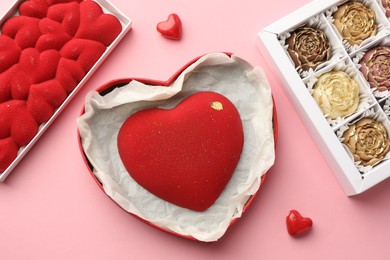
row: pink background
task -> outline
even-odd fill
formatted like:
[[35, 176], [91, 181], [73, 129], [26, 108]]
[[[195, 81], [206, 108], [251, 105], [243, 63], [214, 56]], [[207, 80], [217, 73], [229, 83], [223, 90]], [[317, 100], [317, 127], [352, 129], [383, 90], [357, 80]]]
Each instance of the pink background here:
[[[0, 259], [215, 259], [368, 259], [387, 259], [390, 255], [389, 239], [390, 229], [390, 181], [385, 181], [362, 195], [350, 198], [345, 195], [283, 91], [280, 80], [270, 70], [265, 60], [255, 45], [256, 34], [269, 24], [309, 2], [309, 0], [279, 1], [244, 0], [238, 1], [214, 0], [181, 1], [176, 0], [110, 0], [133, 20], [133, 28], [102, 66], [96, 72], [61, 115], [0, 187]], [[208, 244], [185, 240], [155, 229], [130, 216], [116, 205], [100, 190], [86, 170], [78, 149], [76, 123], [86, 94], [109, 80], [124, 77], [140, 77], [165, 80], [188, 61], [202, 54], [215, 51], [229, 51], [264, 69], [271, 84], [277, 107], [279, 119], [279, 138], [276, 155], [276, 162], [260, 192], [247, 212], [218, 243]], [[293, 238], [288, 235], [285, 224], [286, 213], [293, 208], [314, 220], [313, 230], [304, 237]], [[183, 38], [179, 41], [166, 40], [154, 28], [158, 22], [165, 19], [172, 12], [179, 14], [183, 23]], [[13, 0], [0, 0], [0, 10], [6, 10]]]

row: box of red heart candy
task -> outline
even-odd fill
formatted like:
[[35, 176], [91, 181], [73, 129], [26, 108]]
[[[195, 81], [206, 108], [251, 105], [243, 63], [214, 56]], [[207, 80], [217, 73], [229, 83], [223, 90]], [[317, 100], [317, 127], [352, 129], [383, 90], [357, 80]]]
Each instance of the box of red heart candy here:
[[65, 107], [76, 93], [119, 42], [131, 27], [131, 20], [106, 0], [34, 0], [22, 1], [14, 1], [11, 8], [5, 12], [0, 21], [1, 28], [0, 43], [0, 182], [4, 181], [13, 169]]
[[362, 193], [390, 176], [390, 93], [390, 2], [386, 0], [357, 0], [353, 1], [327, 0], [316, 0], [267, 27], [257, 35], [257, 44], [261, 51], [267, 58], [274, 70], [284, 82], [285, 89], [295, 107], [347, 195], [353, 195]]

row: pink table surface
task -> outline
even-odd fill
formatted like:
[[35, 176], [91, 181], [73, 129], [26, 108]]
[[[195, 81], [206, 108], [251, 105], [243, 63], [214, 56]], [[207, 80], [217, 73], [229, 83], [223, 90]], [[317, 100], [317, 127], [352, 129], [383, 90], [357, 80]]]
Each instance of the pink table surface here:
[[[369, 259], [387, 259], [390, 255], [389, 239], [390, 229], [390, 182], [386, 181], [361, 195], [349, 198], [343, 192], [284, 92], [281, 83], [268, 67], [267, 63], [255, 45], [256, 34], [269, 24], [309, 2], [308, 0], [280, 1], [243, 0], [239, 1], [209, 0], [186, 1], [170, 0], [110, 0], [133, 20], [133, 29], [125, 38], [8, 178], [4, 184], [0, 184], [0, 259], [217, 259]], [[140, 77], [165, 80], [186, 62], [202, 54], [216, 51], [230, 51], [264, 69], [271, 84], [277, 107], [279, 119], [279, 138], [276, 154], [276, 162], [252, 205], [238, 222], [218, 243], [208, 244], [182, 239], [153, 228], [130, 216], [111, 201], [98, 187], [86, 170], [79, 152], [77, 140], [76, 121], [87, 93], [112, 79], [127, 77]], [[312, 231], [299, 239], [288, 236], [285, 224], [286, 213], [294, 208], [315, 221]], [[165, 19], [172, 12], [179, 13], [183, 23], [183, 37], [181, 41], [166, 40], [154, 28], [158, 22]], [[0, 11], [8, 7], [12, 0], [1, 0]]]

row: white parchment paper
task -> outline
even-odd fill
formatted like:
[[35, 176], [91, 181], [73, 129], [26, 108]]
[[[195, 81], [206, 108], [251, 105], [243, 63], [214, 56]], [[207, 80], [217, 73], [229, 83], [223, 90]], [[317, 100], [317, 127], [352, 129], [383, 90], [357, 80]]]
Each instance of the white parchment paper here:
[[[85, 112], [78, 120], [78, 126], [84, 151], [93, 168], [94, 173], [102, 184], [105, 192], [125, 210], [164, 229], [205, 242], [215, 241], [222, 237], [233, 220], [241, 216], [243, 208], [248, 199], [259, 189], [261, 178], [273, 164], [275, 159], [272, 115], [273, 106], [270, 87], [263, 73], [259, 68], [253, 67], [243, 60], [235, 56], [230, 57], [222, 53], [212, 53], [202, 57], [183, 71], [180, 75], [169, 87], [146, 85], [137, 81], [131, 81], [128, 85], [118, 88], [103, 96], [96, 92], [92, 92], [87, 95], [85, 106]], [[152, 107], [167, 108], [172, 108], [183, 99], [191, 94], [200, 91], [213, 91], [221, 94], [232, 100], [240, 114], [244, 131], [244, 145], [240, 160], [230, 181], [221, 195], [213, 205], [206, 211], [198, 212], [180, 207], [160, 199], [149, 192], [135, 182], [130, 176], [120, 160], [117, 147], [117, 134], [122, 124], [130, 115], [139, 110]]]

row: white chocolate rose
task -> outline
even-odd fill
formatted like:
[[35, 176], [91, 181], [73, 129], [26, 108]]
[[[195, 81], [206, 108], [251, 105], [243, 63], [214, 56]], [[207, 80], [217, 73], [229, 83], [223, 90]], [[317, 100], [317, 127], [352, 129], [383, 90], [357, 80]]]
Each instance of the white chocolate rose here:
[[358, 83], [347, 74], [341, 71], [331, 71], [321, 75], [318, 80], [314, 86], [312, 95], [324, 114], [329, 118], [334, 119], [338, 117], [345, 117], [350, 115], [356, 111], [359, 104], [359, 95], [360, 91]]

